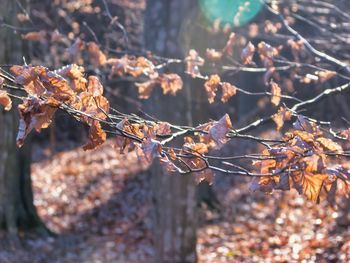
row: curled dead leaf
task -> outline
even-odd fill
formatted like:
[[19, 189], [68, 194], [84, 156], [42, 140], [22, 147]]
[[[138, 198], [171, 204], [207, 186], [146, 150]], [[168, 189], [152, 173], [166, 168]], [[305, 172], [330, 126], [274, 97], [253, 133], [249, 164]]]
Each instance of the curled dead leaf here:
[[46, 102], [39, 99], [35, 97], [31, 97], [24, 100], [18, 107], [20, 118], [18, 133], [16, 139], [18, 148], [22, 146], [27, 135], [34, 129], [39, 132], [42, 128], [46, 128], [50, 125], [55, 112], [56, 112], [57, 108], [50, 106]]
[[99, 121], [94, 120], [91, 124], [89, 131], [88, 140], [87, 144], [83, 146], [83, 149], [86, 150], [90, 150], [94, 149], [104, 143], [106, 140], [107, 135], [106, 134], [104, 130], [103, 130]]

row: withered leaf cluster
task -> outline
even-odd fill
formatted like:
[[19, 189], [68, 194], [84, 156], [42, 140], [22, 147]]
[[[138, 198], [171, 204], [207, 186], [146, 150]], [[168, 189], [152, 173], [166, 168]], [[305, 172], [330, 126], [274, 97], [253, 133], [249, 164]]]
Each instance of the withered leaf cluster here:
[[27, 135], [34, 129], [39, 131], [43, 128], [47, 128], [51, 123], [55, 113], [60, 108], [69, 107], [75, 111], [78, 119], [89, 126], [89, 140], [83, 149], [92, 149], [103, 143], [106, 139], [106, 135], [101, 126], [100, 121], [106, 120], [109, 109], [109, 103], [103, 95], [103, 88], [98, 78], [94, 76], [90, 76], [87, 80], [84, 76], [84, 69], [74, 64], [52, 71], [44, 67], [27, 65], [22, 66], [16, 65], [11, 67], [11, 71], [15, 76], [14, 82], [19, 85], [23, 86], [28, 95], [18, 107], [20, 115], [20, 120], [19, 131], [17, 137], [17, 145], [22, 146]]
[[[271, 192], [274, 190], [288, 190], [294, 188], [301, 194], [303, 194], [312, 201], [319, 202], [324, 195], [331, 201], [335, 199], [336, 191], [349, 197], [350, 191], [350, 175], [349, 171], [337, 163], [333, 156], [342, 154], [343, 150], [341, 145], [326, 137], [317, 125], [309, 121], [303, 117], [299, 117], [294, 124], [294, 129], [290, 132], [286, 133], [284, 137], [284, 142], [270, 149], [264, 150], [263, 154], [266, 158], [263, 160], [254, 161], [254, 166], [258, 168], [261, 176], [254, 179], [251, 186], [253, 190], [260, 190], [266, 192]], [[285, 110], [281, 108], [277, 116], [286, 114]], [[282, 116], [277, 118], [286, 118]]]

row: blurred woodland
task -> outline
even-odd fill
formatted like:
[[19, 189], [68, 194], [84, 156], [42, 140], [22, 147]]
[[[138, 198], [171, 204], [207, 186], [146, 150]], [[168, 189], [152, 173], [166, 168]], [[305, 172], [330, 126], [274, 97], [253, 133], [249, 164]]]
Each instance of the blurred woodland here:
[[350, 78], [350, 5], [346, 0], [1, 0], [0, 18], [0, 263], [45, 262], [119, 262], [123, 263], [162, 262], [350, 262], [350, 164], [350, 109], [349, 100]]

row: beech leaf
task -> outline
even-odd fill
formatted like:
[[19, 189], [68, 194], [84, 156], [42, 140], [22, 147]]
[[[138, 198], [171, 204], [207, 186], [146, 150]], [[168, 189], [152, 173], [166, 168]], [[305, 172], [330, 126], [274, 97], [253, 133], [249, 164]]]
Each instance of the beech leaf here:
[[228, 114], [226, 114], [218, 121], [214, 122], [213, 126], [209, 129], [209, 134], [211, 138], [216, 144], [218, 148], [221, 148], [228, 140], [228, 138], [226, 136], [232, 127], [232, 124], [230, 118]]
[[221, 80], [219, 75], [215, 74], [216, 75], [211, 75], [207, 81], [206, 81], [204, 85], [207, 93], [209, 103], [213, 103], [216, 95], [217, 90]]
[[85, 150], [90, 150], [94, 149], [105, 142], [106, 140], [107, 135], [106, 134], [102, 128], [100, 123], [98, 121], [94, 120], [91, 125], [89, 130], [88, 143], [82, 148]]

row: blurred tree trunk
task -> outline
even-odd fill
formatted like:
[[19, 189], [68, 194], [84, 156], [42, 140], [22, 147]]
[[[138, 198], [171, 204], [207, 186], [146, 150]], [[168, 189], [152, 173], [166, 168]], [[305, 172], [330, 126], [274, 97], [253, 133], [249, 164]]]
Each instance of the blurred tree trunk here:
[[[195, 192], [196, 186], [192, 175], [169, 174], [164, 174], [160, 166], [156, 162], [151, 169], [152, 185], [154, 193], [154, 200], [156, 208], [155, 219], [155, 247], [156, 251], [155, 262], [196, 262], [196, 226], [197, 218]], [[182, 23], [196, 1], [182, 0], [170, 0], [166, 1], [154, 0], [148, 0], [146, 9], [144, 30], [145, 40], [145, 48], [152, 51], [158, 55], [168, 57], [183, 57], [186, 50], [181, 50], [180, 33]], [[188, 107], [188, 92], [183, 92], [175, 97], [169, 96], [164, 96], [158, 89], [145, 104], [146, 111], [157, 118], [179, 124], [187, 124], [192, 122], [191, 110]], [[185, 90], [189, 88], [185, 80]]]
[[[37, 215], [36, 210], [33, 204], [33, 198], [30, 174], [30, 149], [27, 144], [21, 150], [17, 149], [15, 140], [18, 123], [18, 115], [15, 104], [13, 109], [9, 112], [4, 112], [3, 108], [0, 109], [0, 227], [12, 235], [16, 235], [19, 229], [24, 230], [33, 229], [40, 230], [45, 228]], [[23, 45], [20, 35], [12, 29], [5, 27], [1, 27], [0, 32], [0, 64], [18, 63], [22, 63], [23, 49]], [[3, 0], [0, 12], [0, 16], [1, 20], [10, 25], [16, 25], [16, 14], [19, 9], [18, 2], [11, 0]]]

